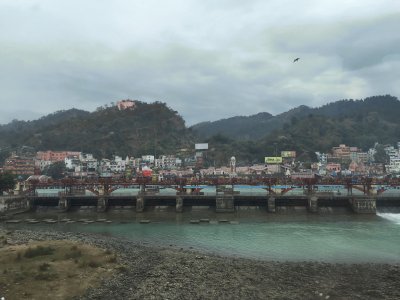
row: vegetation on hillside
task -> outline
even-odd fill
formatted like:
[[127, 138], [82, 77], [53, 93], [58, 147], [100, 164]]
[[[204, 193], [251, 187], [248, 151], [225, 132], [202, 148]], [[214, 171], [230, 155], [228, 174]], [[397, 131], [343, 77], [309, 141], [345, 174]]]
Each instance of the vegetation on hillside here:
[[[210, 163], [221, 164], [227, 164], [231, 156], [235, 156], [239, 164], [246, 164], [254, 162], [262, 163], [265, 156], [274, 156], [285, 150], [295, 150], [302, 161], [315, 159], [314, 151], [328, 152], [334, 146], [345, 144], [358, 147], [365, 150], [373, 147], [376, 142], [392, 145], [400, 141], [400, 120], [397, 116], [400, 112], [400, 102], [397, 98], [389, 96], [377, 96], [361, 100], [345, 100], [329, 104], [320, 108], [314, 109], [308, 115], [299, 117], [295, 115], [280, 128], [272, 131], [261, 139], [246, 141], [230, 138], [217, 134], [207, 139], [211, 146], [209, 157]], [[379, 161], [387, 161], [381, 154]]]
[[4, 190], [5, 191], [6, 191], [14, 188], [16, 183], [15, 178], [12, 174], [6, 173], [2, 173], [4, 174], [0, 174], [0, 196]]
[[98, 157], [110, 157], [114, 155], [140, 155], [144, 153], [156, 154], [174, 154], [177, 148], [187, 147], [192, 141], [190, 132], [185, 126], [184, 120], [177, 112], [167, 107], [165, 103], [157, 102], [148, 104], [138, 101], [135, 110], [124, 110], [120, 111], [115, 107], [102, 107], [91, 113], [75, 110], [57, 112], [34, 122], [15, 121], [0, 127], [0, 145], [10, 145], [14, 147], [25, 145], [31, 146], [38, 150], [63, 150], [80, 151], [93, 154]]
[[235, 156], [239, 165], [263, 162], [265, 156], [279, 155], [282, 150], [296, 150], [299, 158], [305, 161], [315, 159], [314, 151], [325, 152], [340, 144], [356, 146], [366, 150], [377, 142], [381, 144], [394, 144], [400, 140], [400, 102], [397, 98], [387, 95], [367, 98], [363, 100], [343, 100], [315, 108], [301, 106], [276, 116], [264, 112], [248, 117], [236, 117], [215, 122], [202, 123], [187, 129], [181, 116], [162, 102], [149, 103], [138, 102], [135, 109], [119, 111], [116, 107], [101, 107], [92, 113], [76, 110], [59, 112], [32, 122], [15, 121], [0, 127], [0, 147], [29, 145], [38, 150], [75, 150], [93, 154], [98, 158], [116, 155], [131, 155], [135, 156], [147, 154], [175, 154], [177, 149], [182, 148], [194, 149], [194, 142], [209, 142], [209, 150], [205, 161], [206, 165], [217, 166], [228, 164], [231, 156]]

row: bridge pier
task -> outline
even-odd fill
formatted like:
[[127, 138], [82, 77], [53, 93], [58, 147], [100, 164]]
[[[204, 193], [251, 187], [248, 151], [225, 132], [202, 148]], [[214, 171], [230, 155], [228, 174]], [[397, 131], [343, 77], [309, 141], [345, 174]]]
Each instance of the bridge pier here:
[[267, 208], [268, 212], [275, 213], [276, 211], [276, 206], [275, 197], [269, 197], [267, 201], [268, 201], [267, 204]]
[[375, 214], [376, 212], [376, 199], [371, 197], [366, 197], [364, 198], [353, 198], [349, 199], [353, 211], [358, 214], [362, 213], [363, 214]]
[[108, 199], [106, 197], [102, 196], [101, 195], [98, 199], [97, 204], [97, 211], [100, 212], [105, 212], [107, 210], [108, 206]]
[[145, 198], [143, 194], [138, 194], [138, 195], [136, 199], [136, 212], [142, 212], [144, 211], [145, 203]]
[[308, 198], [308, 208], [309, 212], [313, 213], [317, 213], [318, 211], [318, 197], [314, 196], [312, 196]]
[[176, 212], [180, 212], [179, 213], [183, 212], [183, 199], [182, 197], [177, 195], [176, 198]]
[[61, 195], [59, 199], [58, 205], [59, 209], [66, 211], [70, 208], [70, 201], [71, 200], [67, 199], [65, 195]]
[[235, 209], [234, 204], [233, 188], [220, 187], [216, 187], [216, 212], [234, 212]]

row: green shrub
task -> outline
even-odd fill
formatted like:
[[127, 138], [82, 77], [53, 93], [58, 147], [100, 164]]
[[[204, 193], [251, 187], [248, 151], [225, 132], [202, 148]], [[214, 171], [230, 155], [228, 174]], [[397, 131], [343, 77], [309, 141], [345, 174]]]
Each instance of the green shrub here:
[[38, 269], [43, 272], [48, 270], [50, 266], [50, 264], [46, 263], [41, 263], [43, 264], [39, 265]]
[[70, 252], [65, 254], [65, 258], [68, 259], [74, 259], [78, 258], [82, 256], [82, 252], [79, 250], [73, 250]]
[[54, 248], [50, 247], [37, 246], [36, 248], [31, 248], [29, 247], [25, 252], [24, 256], [27, 258], [33, 258], [38, 256], [42, 256], [49, 255], [53, 254], [55, 250]]
[[111, 256], [108, 260], [109, 263], [116, 263], [117, 261], [117, 257], [118, 256], [115, 255]]
[[100, 265], [100, 263], [96, 261], [92, 260], [88, 262], [88, 266], [92, 268], [98, 268]]
[[22, 253], [18, 252], [15, 260], [18, 261], [22, 260], [21, 259], [21, 254]]
[[36, 274], [34, 278], [37, 280], [44, 280], [49, 281], [54, 280], [58, 278], [57, 274], [53, 273], [52, 273], [43, 272]]

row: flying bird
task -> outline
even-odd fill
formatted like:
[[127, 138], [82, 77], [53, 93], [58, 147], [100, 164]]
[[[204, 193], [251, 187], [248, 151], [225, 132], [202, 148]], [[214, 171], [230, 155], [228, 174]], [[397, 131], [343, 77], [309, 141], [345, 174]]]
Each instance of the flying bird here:
[[294, 63], [298, 61], [299, 61], [300, 58], [298, 57], [299, 58], [295, 58], [293, 62]]

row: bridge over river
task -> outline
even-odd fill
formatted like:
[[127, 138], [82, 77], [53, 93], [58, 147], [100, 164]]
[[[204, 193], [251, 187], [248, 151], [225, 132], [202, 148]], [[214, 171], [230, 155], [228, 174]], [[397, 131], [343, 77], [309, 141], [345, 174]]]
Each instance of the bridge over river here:
[[153, 184], [149, 182], [124, 182], [104, 181], [82, 182], [63, 181], [32, 184], [20, 195], [3, 202], [3, 211], [10, 207], [18, 207], [17, 202], [25, 203], [26, 207], [30, 209], [39, 206], [51, 206], [66, 210], [76, 206], [96, 207], [98, 211], [104, 211], [111, 207], [130, 207], [138, 212], [144, 211], [146, 207], [163, 206], [175, 207], [176, 212], [182, 212], [185, 207], [201, 206], [206, 207], [214, 207], [217, 212], [233, 212], [238, 208], [244, 206], [253, 206], [264, 208], [269, 212], [274, 212], [283, 207], [306, 207], [309, 212], [315, 213], [325, 207], [346, 207], [357, 213], [375, 213], [378, 207], [400, 207], [400, 185], [380, 183], [376, 184], [370, 181], [353, 184], [348, 182], [331, 184], [327, 184], [312, 182], [288, 183], [280, 183], [266, 180], [244, 184], [230, 180], [229, 182], [164, 182]]

